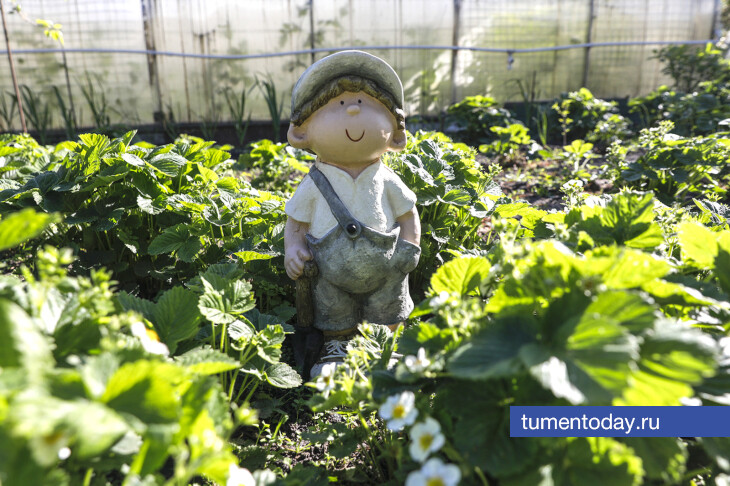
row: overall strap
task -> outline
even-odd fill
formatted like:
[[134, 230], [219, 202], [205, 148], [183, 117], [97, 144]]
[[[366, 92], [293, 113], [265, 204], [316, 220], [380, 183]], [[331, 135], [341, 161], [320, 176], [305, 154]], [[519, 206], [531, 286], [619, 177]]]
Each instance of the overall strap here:
[[322, 172], [314, 165], [310, 168], [309, 175], [326, 201], [334, 217], [347, 236], [352, 239], [356, 238], [360, 233], [362, 229], [361, 223], [354, 218], [336, 193], [330, 182]]

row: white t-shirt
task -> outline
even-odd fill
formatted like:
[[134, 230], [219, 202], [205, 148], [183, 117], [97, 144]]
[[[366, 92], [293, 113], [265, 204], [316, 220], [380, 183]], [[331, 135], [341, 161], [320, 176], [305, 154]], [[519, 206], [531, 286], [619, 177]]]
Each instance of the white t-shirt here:
[[[343, 169], [317, 161], [316, 166], [329, 180], [334, 190], [355, 219], [365, 225], [382, 232], [387, 232], [395, 225], [396, 219], [410, 211], [415, 206], [416, 196], [391, 169], [380, 162], [375, 163], [368, 167], [354, 179]], [[321, 238], [338, 224], [326, 201], [316, 186], [311, 177], [305, 177], [285, 207], [286, 214], [293, 219], [310, 225], [309, 232], [314, 238]]]

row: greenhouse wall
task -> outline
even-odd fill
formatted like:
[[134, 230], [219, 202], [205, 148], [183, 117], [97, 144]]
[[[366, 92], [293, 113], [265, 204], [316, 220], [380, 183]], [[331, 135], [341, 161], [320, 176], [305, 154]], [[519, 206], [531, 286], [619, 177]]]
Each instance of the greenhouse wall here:
[[[409, 114], [436, 114], [467, 95], [488, 94], [501, 101], [521, 101], [527, 93], [544, 100], [585, 85], [598, 97], [615, 98], [642, 95], [666, 81], [652, 52], [664, 42], [705, 40], [715, 38], [719, 4], [716, 0], [178, 0], [22, 0], [22, 16], [16, 12], [8, 14], [8, 34], [15, 61], [18, 80], [41, 105], [73, 104], [80, 116], [79, 126], [95, 124], [91, 106], [106, 107], [113, 122], [147, 124], [169, 117], [179, 122], [217, 122], [231, 119], [225, 94], [237, 96], [245, 89], [252, 119], [271, 118], [258, 80], [272, 80], [286, 120], [292, 85], [306, 66], [327, 54], [326, 49], [370, 45], [370, 51], [391, 63], [403, 79]], [[46, 19], [62, 24], [65, 53], [35, 25], [35, 19]], [[7, 102], [13, 89], [6, 52], [0, 62], [0, 89]], [[54, 126], [61, 128], [64, 122], [55, 110]], [[521, 51], [556, 47], [560, 50]]]

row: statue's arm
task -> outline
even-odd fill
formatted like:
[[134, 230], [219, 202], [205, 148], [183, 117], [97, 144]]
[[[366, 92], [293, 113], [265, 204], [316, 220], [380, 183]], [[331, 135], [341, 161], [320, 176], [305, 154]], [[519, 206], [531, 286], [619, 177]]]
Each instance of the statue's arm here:
[[421, 228], [418, 212], [414, 205], [411, 210], [395, 219], [399, 224], [401, 229], [400, 238], [420, 246]]
[[295, 280], [301, 276], [304, 266], [304, 262], [312, 259], [312, 255], [307, 246], [305, 236], [309, 229], [309, 224], [301, 222], [289, 217], [286, 222], [284, 234], [285, 252], [285, 268], [289, 277]]

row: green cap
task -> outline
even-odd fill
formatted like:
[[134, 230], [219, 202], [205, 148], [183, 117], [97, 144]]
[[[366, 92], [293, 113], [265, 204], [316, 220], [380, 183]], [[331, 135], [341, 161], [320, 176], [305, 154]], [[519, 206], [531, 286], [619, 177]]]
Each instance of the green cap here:
[[382, 59], [368, 53], [357, 50], [346, 50], [328, 56], [312, 64], [301, 76], [292, 91], [291, 112], [296, 113], [308, 102], [312, 100], [323, 86], [332, 81], [343, 76], [354, 75], [372, 81], [381, 89], [391, 96], [397, 107], [402, 110], [404, 103], [403, 87], [399, 77], [392, 67]]

